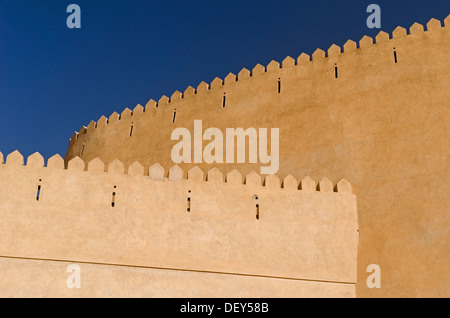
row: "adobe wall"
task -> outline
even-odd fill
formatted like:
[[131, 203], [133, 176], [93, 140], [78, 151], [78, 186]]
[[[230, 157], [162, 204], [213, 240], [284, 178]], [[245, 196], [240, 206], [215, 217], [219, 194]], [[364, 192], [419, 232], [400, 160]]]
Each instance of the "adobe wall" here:
[[[264, 277], [202, 272], [110, 265], [26, 259], [6, 258], [0, 257], [0, 297], [52, 297], [111, 297], [115, 298], [142, 297], [211, 298], [277, 298], [281, 297], [312, 298], [330, 298], [341, 297], [350, 298], [355, 297], [355, 284], [331, 283]], [[67, 267], [73, 264], [79, 265], [81, 276], [81, 289], [69, 289], [66, 284], [68, 276]]]
[[[258, 65], [251, 72], [243, 68], [236, 78], [232, 73], [223, 80], [216, 79], [209, 85], [202, 83], [196, 89], [188, 88], [183, 94], [176, 92], [170, 98], [164, 97], [157, 103], [151, 100], [144, 109], [139, 104], [132, 113], [128, 108], [120, 116], [116, 113], [91, 124], [72, 137], [65, 160], [80, 155], [84, 144], [83, 159], [89, 161], [97, 156], [107, 163], [117, 158], [127, 164], [137, 161], [149, 166], [158, 161], [165, 167], [171, 167], [171, 149], [176, 142], [170, 140], [171, 133], [175, 127], [186, 127], [192, 131], [195, 118], [203, 120], [204, 129], [211, 127], [226, 128], [247, 127], [280, 128], [280, 177], [291, 174], [295, 177], [309, 175], [316, 179], [326, 175], [335, 181], [345, 178], [353, 184], [359, 201], [361, 240], [359, 256], [357, 295], [361, 297], [381, 297], [450, 296], [450, 278], [447, 270], [450, 259], [448, 251], [449, 231], [450, 182], [448, 156], [449, 152], [450, 90], [450, 17], [445, 20], [445, 28], [440, 21], [432, 19], [425, 28], [417, 23], [408, 30], [398, 27], [391, 37], [382, 31], [375, 39], [364, 37], [358, 44], [349, 40], [342, 49], [334, 44], [327, 53], [318, 49], [311, 58], [304, 53], [296, 60], [287, 57], [281, 65], [274, 61], [266, 67]], [[382, 289], [370, 290], [366, 287], [367, 267], [372, 263], [382, 267]], [[237, 168], [244, 173], [260, 169], [254, 164], [199, 164], [200, 168], [207, 170], [215, 166], [225, 173]], [[182, 169], [188, 170], [193, 165], [183, 164]], [[171, 123], [175, 109], [177, 114], [175, 123]], [[278, 93], [278, 80], [281, 80], [281, 93]], [[226, 108], [221, 106], [226, 93]], [[130, 138], [130, 128], [133, 123], [133, 133]]]
[[[208, 282], [225, 283], [223, 295], [234, 293], [239, 286], [249, 288], [240, 292], [242, 296], [269, 295], [273, 286], [286, 287], [285, 291], [276, 292], [273, 296], [289, 296], [286, 292], [296, 290], [293, 295], [305, 295], [347, 297], [355, 295], [358, 236], [358, 225], [355, 196], [349, 183], [344, 179], [335, 185], [324, 177], [318, 184], [307, 176], [300, 183], [290, 175], [281, 182], [276, 176], [267, 176], [264, 181], [254, 171], [243, 177], [238, 171], [232, 171], [225, 176], [214, 168], [206, 175], [197, 167], [189, 170], [185, 180], [183, 171], [177, 165], [170, 169], [166, 179], [164, 169], [157, 164], [149, 168], [149, 176], [144, 176], [144, 167], [136, 162], [126, 168], [117, 159], [106, 167], [98, 158], [86, 164], [78, 157], [70, 161], [66, 170], [63, 159], [58, 156], [52, 157], [44, 168], [44, 159], [37, 153], [28, 158], [26, 165], [20, 153], [14, 151], [0, 167], [0, 296], [15, 296], [18, 289], [23, 288], [26, 295], [35, 296], [34, 291], [26, 288], [29, 284], [45, 284], [37, 289], [38, 293], [57, 294], [63, 281], [44, 283], [61, 263], [82, 263], [99, 275], [88, 283], [89, 288], [81, 293], [86, 296], [110, 294], [124, 296], [138, 277], [150, 276], [152, 281], [162, 277], [157, 289], [150, 292], [150, 283], [143, 282], [143, 287], [130, 294], [157, 296], [158, 290], [166, 288], [164, 295], [178, 296], [199, 295], [218, 296], [204, 285]], [[217, 274], [202, 277], [190, 293], [183, 294], [188, 288], [187, 284], [203, 273]], [[96, 283], [104, 280], [109, 282], [95, 290]], [[31, 276], [37, 277], [35, 282], [28, 282]], [[20, 274], [21, 267], [28, 274]], [[57, 267], [47, 262], [58, 262]], [[61, 296], [73, 295], [66, 291]], [[252, 290], [261, 285], [260, 291]], [[115, 267], [109, 271], [105, 266]], [[112, 281], [115, 276], [120, 282]]]

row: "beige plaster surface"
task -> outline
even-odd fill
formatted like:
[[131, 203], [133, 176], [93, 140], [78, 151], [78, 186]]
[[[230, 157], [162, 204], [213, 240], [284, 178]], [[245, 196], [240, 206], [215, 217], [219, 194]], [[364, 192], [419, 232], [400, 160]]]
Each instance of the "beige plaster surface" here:
[[[242, 274], [267, 278], [256, 281], [256, 286], [267, 284], [260, 293], [268, 295], [273, 278], [279, 286], [287, 286], [286, 292], [273, 294], [284, 295], [294, 288], [299, 288], [291, 295], [305, 295], [318, 286], [310, 295], [349, 297], [355, 291], [358, 238], [358, 225], [355, 195], [351, 193], [351, 186], [345, 179], [335, 185], [324, 177], [318, 184], [308, 176], [300, 184], [290, 176], [281, 182], [275, 175], [264, 179], [253, 172], [244, 177], [236, 170], [225, 177], [217, 170], [208, 171], [206, 182], [203, 172], [197, 168], [190, 169], [185, 180], [183, 171], [177, 166], [170, 169], [168, 178], [159, 178], [165, 174], [161, 166], [153, 166], [151, 176], [144, 176], [144, 167], [136, 163], [126, 168], [117, 160], [106, 167], [98, 158], [86, 164], [79, 158], [71, 159], [66, 170], [60, 156], [51, 157], [44, 168], [44, 159], [37, 153], [24, 160], [20, 153], [15, 152], [7, 156], [5, 164], [0, 165], [0, 257], [6, 258], [3, 263], [7, 271], [21, 271], [14, 268], [13, 258], [21, 259], [25, 272], [36, 276], [42, 285], [53, 270], [44, 264], [23, 260], [29, 259], [147, 267], [162, 269], [197, 271], [186, 279], [186, 273], [176, 272], [180, 277], [178, 284], [182, 285], [205, 272], [227, 274], [225, 290], [230, 293], [243, 284], [250, 284], [251, 279], [242, 279]], [[209, 275], [190, 288], [198, 291], [185, 294], [186, 286], [171, 287], [161, 295], [207, 295], [210, 289], [204, 289], [203, 281], [222, 281], [222, 277]], [[121, 290], [115, 284], [127, 284], [133, 273], [137, 273], [136, 280], [142, 275], [131, 269], [116, 277], [124, 280], [97, 290], [88, 289], [84, 295], [95, 296], [109, 291], [114, 295], [124, 295], [127, 289]], [[15, 278], [2, 278], [0, 288], [5, 296], [17, 296], [17, 290], [31, 283], [17, 274]], [[159, 286], [167, 286], [167, 273], [156, 270], [146, 270], [145, 275], [165, 277]], [[57, 294], [59, 289], [52, 285], [38, 289], [40, 293]], [[251, 287], [238, 293], [250, 297], [258, 294]], [[140, 295], [158, 295], [144, 287], [143, 291], [135, 291]], [[95, 267], [100, 276], [94, 281], [103, 280], [103, 268]], [[35, 296], [32, 289], [26, 295]], [[235, 286], [231, 286], [234, 279], [238, 280]], [[218, 297], [213, 292], [209, 297]]]
[[[196, 90], [189, 88], [182, 94], [176, 91], [170, 98], [162, 97], [158, 103], [150, 101], [144, 109], [138, 105], [132, 113], [128, 108], [120, 116], [116, 113], [107, 118], [103, 117], [73, 136], [66, 155], [66, 161], [80, 155], [84, 144], [83, 159], [89, 161], [97, 156], [107, 163], [119, 158], [126, 166], [138, 160], [146, 167], [158, 162], [167, 168], [173, 165], [170, 155], [174, 142], [170, 140], [171, 131], [178, 126], [192, 129], [195, 118], [203, 120], [204, 129], [211, 127], [226, 128], [247, 127], [280, 128], [280, 165], [279, 176], [283, 178], [290, 174], [300, 179], [307, 175], [317, 179], [327, 175], [334, 183], [344, 177], [353, 184], [357, 195], [360, 226], [357, 297], [450, 297], [449, 253], [450, 225], [449, 125], [450, 119], [450, 19], [446, 18], [445, 26], [440, 21], [431, 20], [425, 28], [417, 23], [408, 30], [397, 27], [392, 36], [382, 31], [375, 40], [365, 36], [358, 44], [350, 40], [342, 48], [333, 45], [327, 54], [319, 49], [310, 57], [303, 53], [296, 61], [288, 57], [281, 65], [274, 61], [266, 67], [259, 65], [250, 72], [244, 69], [237, 77], [231, 74], [223, 80], [217, 79], [210, 84], [201, 83]], [[366, 285], [366, 269], [371, 264], [378, 264], [382, 270], [382, 289], [368, 289]], [[252, 170], [259, 170], [256, 164], [199, 164], [200, 168], [208, 170], [215, 166], [225, 173], [237, 169], [245, 174]], [[222, 99], [225, 93], [227, 97], [226, 107], [222, 108]], [[183, 163], [182, 168], [186, 171], [194, 165]], [[128, 135], [132, 123], [134, 128], [132, 138]], [[177, 113], [176, 122], [171, 123], [175, 109]], [[281, 93], [276, 92], [281, 79]], [[394, 51], [397, 56], [397, 64], [394, 59]], [[335, 79], [335, 67], [339, 69]]]
[[[36, 260], [0, 258], [0, 297], [55, 297], [59, 298], [88, 297], [146, 297], [159, 298], [163, 297], [188, 298], [264, 298], [295, 297], [303, 298], [344, 297], [350, 298], [355, 296], [355, 289], [354, 284], [345, 284], [308, 281], [211, 273], [133, 267], [95, 264], [90, 264]], [[67, 267], [73, 264], [79, 265], [80, 271], [80, 288], [68, 288], [66, 282], [68, 278]]]

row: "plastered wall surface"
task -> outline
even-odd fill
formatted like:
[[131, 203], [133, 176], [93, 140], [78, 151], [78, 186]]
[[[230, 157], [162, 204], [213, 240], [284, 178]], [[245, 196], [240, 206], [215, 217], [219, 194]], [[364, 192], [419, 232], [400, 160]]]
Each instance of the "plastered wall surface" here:
[[76, 263], [80, 267], [81, 279], [81, 288], [69, 289], [66, 284], [68, 275], [66, 268], [74, 263], [36, 260], [13, 259], [0, 257], [0, 270], [3, 274], [0, 278], [0, 297], [58, 297], [146, 297], [207, 298], [211, 297], [228, 298], [263, 298], [294, 297], [304, 298], [355, 297], [355, 284], [324, 283], [320, 282], [225, 274], [144, 268], [121, 266]]
[[[88, 161], [98, 157], [107, 163], [117, 158], [127, 165], [137, 161], [149, 166], [156, 162], [166, 167], [173, 165], [170, 155], [175, 141], [171, 141], [171, 133], [175, 127], [185, 127], [193, 131], [193, 120], [201, 119], [205, 128], [280, 128], [280, 178], [290, 174], [298, 178], [307, 175], [317, 179], [328, 175], [334, 183], [344, 177], [352, 183], [357, 194], [360, 226], [357, 297], [450, 297], [449, 251], [450, 207], [449, 140], [450, 96], [450, 16], [442, 23], [434, 18], [425, 26], [414, 24], [409, 30], [399, 27], [390, 35], [382, 31], [375, 39], [364, 37], [357, 43], [350, 40], [342, 48], [333, 44], [327, 52], [318, 49], [311, 57], [303, 53], [297, 60], [288, 57], [282, 63], [272, 62], [266, 67], [258, 65], [251, 71], [244, 69], [236, 76], [230, 73], [224, 80], [216, 79], [209, 85], [203, 82], [195, 89], [190, 87], [182, 93], [177, 91], [169, 98], [164, 96], [157, 103], [152, 100], [144, 108], [139, 105], [132, 111], [127, 109], [120, 115], [115, 113], [90, 124], [72, 137], [66, 156], [66, 161], [82, 154], [82, 158]], [[382, 289], [368, 289], [366, 285], [366, 269], [371, 264], [378, 264], [382, 270]], [[258, 164], [222, 164], [208, 165], [203, 163], [198, 166], [206, 171], [215, 166], [225, 173], [237, 168], [245, 174], [252, 170], [259, 170]], [[181, 164], [184, 170], [191, 168], [193, 164]], [[226, 105], [221, 104], [226, 94]], [[134, 132], [130, 138], [131, 124]], [[278, 81], [282, 89], [278, 93]], [[174, 111], [177, 115], [173, 124]]]
[[[68, 290], [59, 294], [60, 285], [54, 285], [49, 277], [65, 263], [86, 263], [93, 272], [99, 274], [81, 294], [85, 296], [111, 295], [124, 296], [139, 278], [149, 278], [130, 295], [186, 297], [192, 295], [214, 297], [229, 295], [239, 287], [248, 287], [238, 294], [244, 296], [269, 295], [273, 285], [287, 288], [272, 295], [282, 296], [295, 289], [292, 295], [350, 297], [355, 295], [357, 251], [359, 234], [356, 203], [351, 184], [344, 180], [334, 184], [325, 177], [318, 183], [308, 177], [299, 182], [290, 175], [282, 181], [273, 175], [264, 178], [253, 172], [243, 176], [234, 170], [225, 176], [215, 168], [205, 174], [196, 166], [186, 173], [175, 165], [166, 173], [158, 163], [147, 169], [137, 163], [125, 167], [118, 159], [106, 166], [97, 158], [87, 164], [78, 157], [70, 161], [65, 170], [63, 158], [56, 156], [50, 158], [44, 168], [44, 159], [37, 153], [25, 160], [17, 151], [8, 155], [4, 164], [0, 164], [0, 293], [4, 296], [71, 295]], [[206, 282], [224, 283], [224, 293], [210, 293], [210, 288], [205, 287]], [[190, 286], [194, 291], [186, 292], [188, 283], [200, 277], [198, 285]], [[35, 290], [26, 289], [27, 284], [40, 284], [44, 284]], [[154, 291], [151, 286], [158, 277], [163, 277]], [[30, 281], [30, 275], [35, 275], [37, 281]], [[114, 275], [120, 282], [110, 281]], [[144, 176], [144, 170], [149, 170], [149, 176]], [[101, 281], [106, 281], [105, 285], [96, 285]]]

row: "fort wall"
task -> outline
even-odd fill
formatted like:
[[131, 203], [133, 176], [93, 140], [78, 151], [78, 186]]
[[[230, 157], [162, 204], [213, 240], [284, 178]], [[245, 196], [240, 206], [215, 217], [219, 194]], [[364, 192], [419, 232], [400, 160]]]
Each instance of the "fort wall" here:
[[[92, 122], [73, 136], [65, 158], [66, 162], [79, 155], [87, 162], [97, 157], [108, 163], [117, 158], [128, 165], [137, 160], [148, 167], [156, 162], [166, 167], [171, 166], [171, 149], [176, 142], [170, 140], [171, 132], [178, 127], [186, 127], [192, 131], [194, 119], [201, 119], [205, 129], [209, 127], [226, 128], [280, 128], [280, 178], [291, 174], [297, 178], [308, 175], [317, 180], [326, 174], [334, 183], [343, 178], [353, 183], [358, 199], [361, 237], [358, 262], [358, 297], [407, 297], [450, 296], [450, 277], [446, 270], [450, 261], [448, 250], [450, 199], [447, 192], [450, 187], [449, 165], [450, 75], [450, 16], [442, 23], [434, 18], [425, 26], [416, 23], [407, 30], [399, 26], [391, 35], [382, 31], [375, 39], [365, 36], [357, 43], [350, 40], [342, 48], [333, 44], [327, 52], [319, 49], [310, 56], [303, 54], [296, 60], [288, 57], [282, 63], [272, 62], [265, 67], [258, 65], [250, 71], [244, 68], [237, 76], [230, 74], [224, 80], [216, 79], [210, 84], [202, 83], [195, 89], [191, 87], [142, 106]], [[237, 169], [245, 174], [253, 170], [259, 171], [259, 164], [197, 164], [203, 171], [216, 167], [225, 173]], [[383, 276], [383, 289], [368, 289], [366, 285], [367, 267], [371, 264], [381, 265]], [[193, 164], [180, 164], [181, 169], [188, 171]]]
[[355, 285], [351, 284], [320, 282], [314, 281], [218, 273], [161, 269], [140, 267], [84, 263], [74, 263], [80, 266], [81, 282], [81, 288], [68, 289], [66, 282], [68, 276], [67, 267], [74, 262], [10, 258], [0, 258], [0, 287], [0, 297], [52, 297], [117, 297], [121, 298], [134, 297], [150, 297], [159, 298], [163, 297], [190, 298], [277, 298], [281, 297], [288, 298], [330, 298], [341, 297], [350, 298], [355, 297]]
[[[29, 157], [25, 166], [23, 156], [17, 151], [7, 156], [5, 164], [0, 164], [0, 272], [1, 296], [12, 296], [19, 287], [42, 283], [37, 289], [40, 293], [56, 294], [65, 280], [56, 282], [60, 285], [44, 284], [46, 278], [63, 263], [79, 263], [89, 265], [90, 273], [98, 273], [99, 277], [88, 283], [89, 288], [81, 293], [84, 297], [108, 294], [125, 297], [125, 292], [138, 277], [148, 276], [152, 282], [160, 277], [159, 287], [150, 292], [150, 283], [143, 282], [144, 286], [132, 294], [158, 296], [158, 290], [168, 288], [162, 293], [170, 296], [207, 295], [209, 287], [205, 287], [206, 282], [224, 282], [224, 292], [211, 295], [226, 295], [245, 285], [249, 289], [239, 292], [249, 297], [253, 295], [270, 295], [270, 286], [286, 286], [286, 291], [273, 294], [288, 297], [287, 292], [297, 289], [292, 295], [305, 295], [347, 297], [355, 295], [358, 236], [356, 201], [351, 184], [344, 180], [334, 184], [325, 177], [318, 184], [308, 176], [300, 182], [290, 175], [282, 181], [273, 175], [264, 178], [253, 172], [243, 176], [235, 170], [225, 176], [216, 168], [205, 174], [197, 166], [184, 173], [178, 165], [170, 168], [167, 174], [162, 166], [156, 164], [147, 169], [137, 162], [125, 167], [118, 159], [106, 166], [98, 158], [86, 163], [78, 157], [69, 161], [65, 170], [64, 160], [58, 156], [50, 157], [45, 168], [43, 158], [37, 153]], [[199, 282], [190, 293], [182, 294], [189, 288], [187, 284], [201, 275]], [[7, 273], [17, 273], [24, 268], [24, 276], [17, 274], [15, 283], [9, 279]], [[94, 282], [108, 281], [96, 289]], [[28, 281], [33, 272], [36, 279], [33, 283]], [[115, 274], [120, 282], [111, 280]], [[66, 291], [60, 296], [73, 295]]]

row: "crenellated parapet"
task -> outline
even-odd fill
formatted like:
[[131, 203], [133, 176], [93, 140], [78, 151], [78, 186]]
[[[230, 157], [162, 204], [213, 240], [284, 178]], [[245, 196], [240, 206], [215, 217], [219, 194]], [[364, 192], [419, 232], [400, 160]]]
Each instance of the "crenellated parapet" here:
[[[39, 153], [35, 153], [29, 156], [25, 162], [23, 157], [18, 151], [14, 151], [6, 157], [5, 165], [18, 167], [25, 166], [29, 168], [46, 168], [81, 172], [84, 171], [91, 173], [107, 173], [113, 175], [126, 175], [134, 177], [148, 177], [154, 180], [164, 180], [175, 181], [186, 180], [200, 182], [207, 182], [220, 184], [224, 183], [232, 185], [248, 185], [254, 188], [259, 187], [270, 189], [285, 189], [286, 191], [323, 192], [335, 192], [345, 194], [353, 194], [352, 187], [348, 181], [343, 179], [334, 185], [329, 179], [325, 177], [318, 182], [307, 176], [299, 182], [294, 177], [290, 175], [281, 180], [275, 175], [268, 175], [264, 177], [253, 171], [244, 176], [239, 171], [234, 170], [225, 175], [217, 168], [213, 168], [205, 174], [200, 168], [195, 167], [185, 172], [177, 164], [171, 167], [166, 171], [158, 162], [150, 167], [145, 167], [137, 161], [127, 167], [118, 160], [114, 160], [106, 166], [98, 157], [86, 163], [79, 157], [72, 158], [65, 167], [63, 157], [56, 155], [48, 159], [46, 166], [44, 159]], [[3, 164], [3, 155], [0, 151], [0, 164]]]

